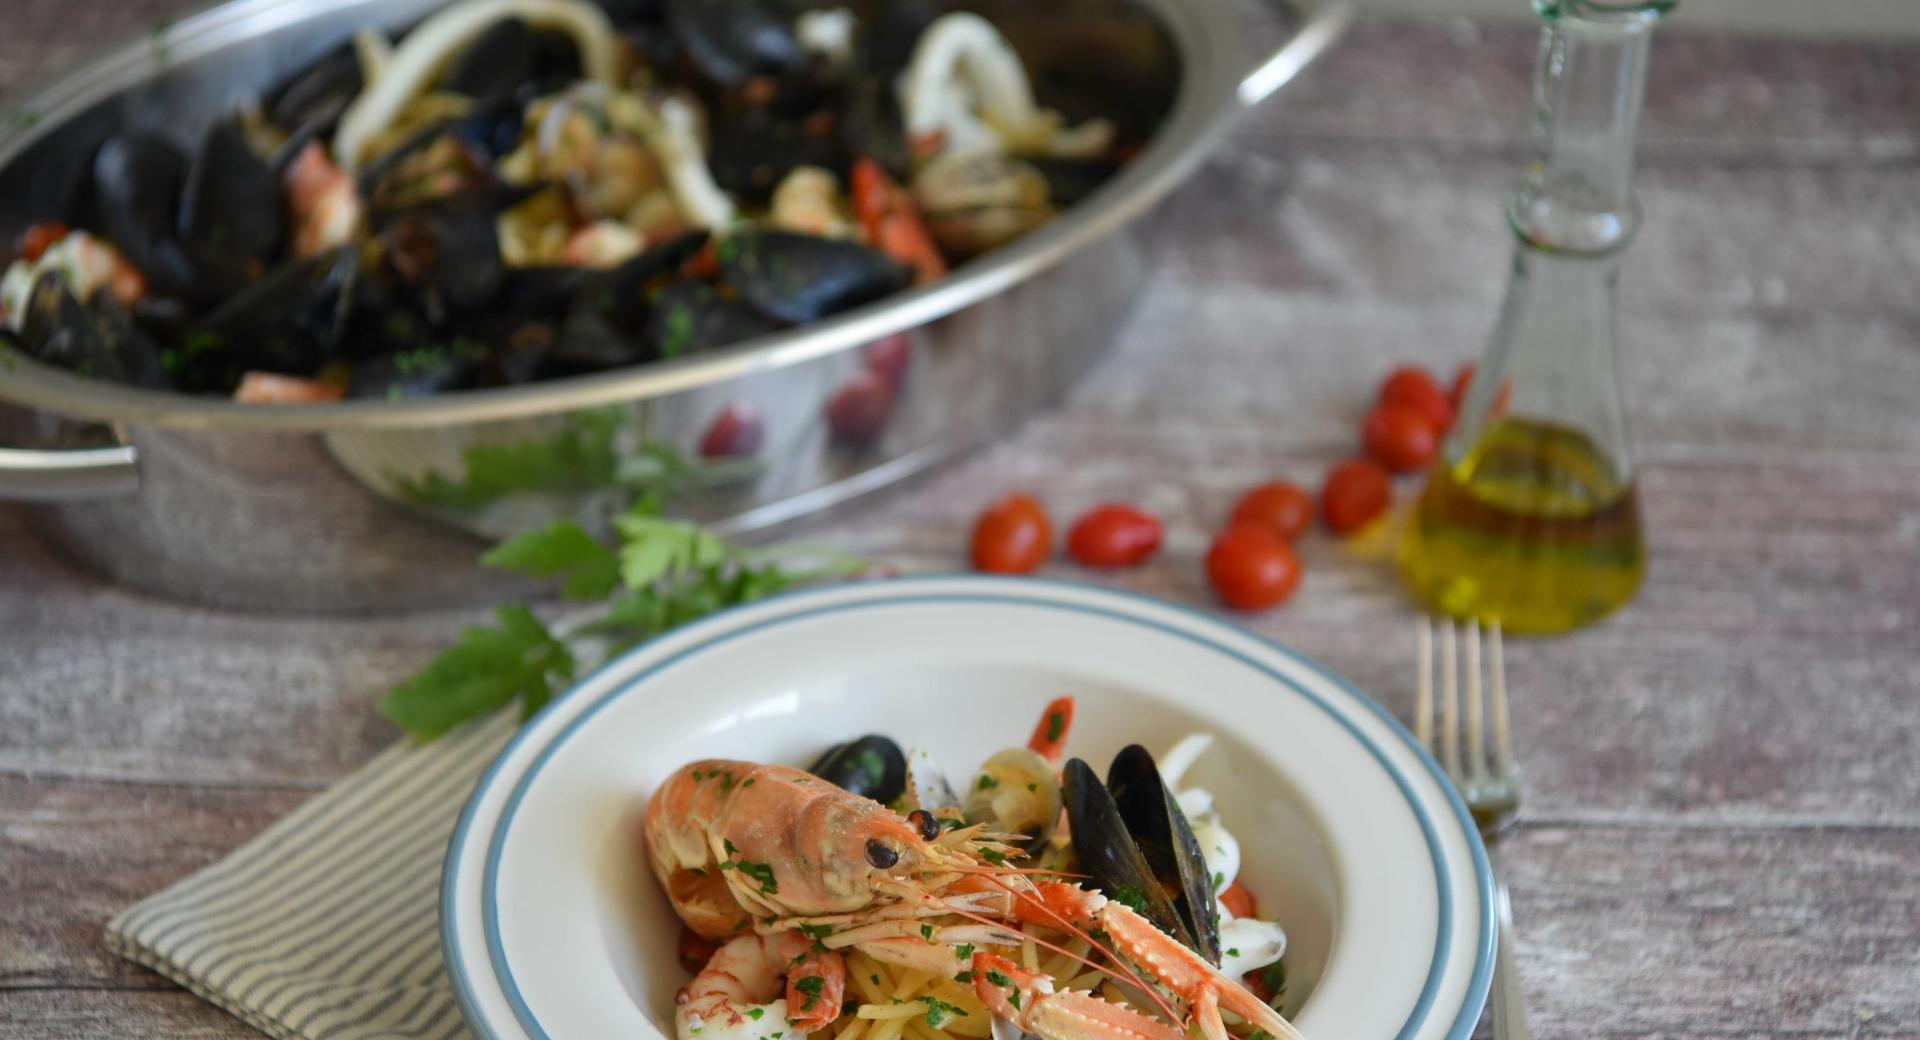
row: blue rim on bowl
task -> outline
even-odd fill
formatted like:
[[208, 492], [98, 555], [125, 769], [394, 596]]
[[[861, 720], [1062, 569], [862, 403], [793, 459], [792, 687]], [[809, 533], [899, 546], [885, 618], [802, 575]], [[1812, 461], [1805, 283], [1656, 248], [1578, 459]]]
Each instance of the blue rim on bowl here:
[[[1415, 794], [1411, 782], [1377, 742], [1316, 693], [1250, 655], [1207, 636], [1122, 610], [1041, 595], [1049, 591], [1099, 596], [1168, 611], [1255, 641], [1327, 680], [1377, 717], [1415, 756], [1446, 797], [1470, 849], [1478, 906], [1473, 970], [1460, 1006], [1444, 1040], [1469, 1040], [1489, 992], [1495, 952], [1492, 875], [1488, 858], [1469, 810], [1429, 752], [1388, 711], [1336, 673], [1290, 647], [1191, 607], [1136, 593], [1050, 579], [1007, 579], [968, 575], [892, 579], [876, 585], [894, 594], [876, 598], [808, 605], [811, 600], [836, 598], [842, 587], [793, 591], [692, 624], [676, 633], [685, 644], [606, 691], [554, 733], [516, 783], [488, 841], [482, 881], [482, 904], [489, 965], [522, 1028], [537, 1040], [553, 1040], [525, 1001], [510, 967], [500, 937], [497, 883], [502, 848], [523, 794], [555, 753], [601, 710], [655, 673], [753, 633], [806, 618], [911, 603], [999, 603], [1087, 614], [1150, 628], [1227, 656], [1293, 691], [1342, 725], [1393, 780], [1419, 824], [1432, 859], [1439, 899], [1439, 920], [1433, 957], [1421, 995], [1394, 1040], [1410, 1040], [1428, 1023], [1445, 970], [1446, 950], [1458, 924], [1437, 824]], [[442, 875], [440, 925], [446, 965], [462, 1014], [482, 1040], [506, 1040], [488, 1026], [474, 999], [472, 973], [457, 942], [454, 906], [458, 858], [486, 794], [502, 767], [538, 729], [530, 724], [514, 735], [477, 783], [454, 829]], [[568, 702], [600, 676], [654, 651], [644, 644], [606, 661], [545, 709]], [[740, 614], [770, 611], [770, 617], [736, 626]], [[936, 586], [950, 591], [923, 591]]]

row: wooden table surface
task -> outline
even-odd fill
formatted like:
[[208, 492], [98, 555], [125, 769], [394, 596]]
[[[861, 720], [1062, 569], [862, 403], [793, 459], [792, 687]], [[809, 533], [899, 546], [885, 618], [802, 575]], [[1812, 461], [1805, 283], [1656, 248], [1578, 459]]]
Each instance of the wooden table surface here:
[[[1653, 559], [1640, 599], [1607, 624], [1566, 638], [1513, 643], [1509, 661], [1527, 799], [1522, 826], [1507, 840], [1523, 981], [1539, 1037], [1920, 1037], [1920, 259], [1920, 46], [1743, 39], [1670, 33], [1656, 45], [1639, 179], [1649, 222], [1626, 267], [1621, 337]], [[1215, 161], [1151, 218], [1162, 267], [1116, 355], [1065, 403], [984, 454], [816, 533], [914, 570], [955, 568], [974, 509], [1005, 489], [1042, 486], [1059, 515], [1109, 496], [1145, 503], [1170, 521], [1167, 552], [1114, 584], [1204, 603], [1198, 556], [1237, 488], [1278, 475], [1310, 482], [1346, 452], [1377, 377], [1404, 359], [1446, 368], [1478, 351], [1501, 288], [1508, 243], [1497, 205], [1521, 158], [1533, 35], [1527, 26], [1368, 21], [1284, 97], [1243, 124]], [[187, 608], [118, 591], [52, 556], [13, 513], [0, 510], [0, 1037], [241, 1036], [245, 1028], [162, 979], [107, 954], [98, 935], [107, 915], [220, 856], [396, 738], [373, 702], [479, 612], [352, 621], [253, 616]], [[1316, 534], [1303, 545], [1309, 575], [1294, 604], [1251, 623], [1327, 661], [1403, 715], [1410, 705], [1412, 609], [1389, 568]], [[104, 34], [147, 25], [174, 0], [6, 0], [0, 82], [57, 65]]]

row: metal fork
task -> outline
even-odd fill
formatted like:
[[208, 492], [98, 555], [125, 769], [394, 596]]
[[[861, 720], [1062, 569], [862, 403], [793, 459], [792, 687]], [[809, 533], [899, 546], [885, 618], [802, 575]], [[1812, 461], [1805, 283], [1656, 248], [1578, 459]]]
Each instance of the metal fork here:
[[[1488, 850], [1494, 876], [1494, 901], [1499, 925], [1492, 995], [1495, 1040], [1530, 1040], [1514, 959], [1511, 910], [1507, 887], [1496, 851], [1499, 832], [1516, 817], [1520, 802], [1520, 787], [1513, 759], [1505, 681], [1501, 630], [1497, 622], [1487, 631], [1489, 709], [1483, 709], [1481, 675], [1481, 630], [1477, 621], [1469, 624], [1462, 639], [1455, 622], [1422, 620], [1417, 627], [1418, 669], [1415, 722], [1417, 736], [1440, 761], [1471, 810]], [[1440, 642], [1440, 696], [1436, 721], [1434, 643]], [[1486, 714], [1491, 710], [1492, 748], [1486, 746]], [[1464, 675], [1464, 721], [1462, 717], [1460, 689]], [[1464, 729], [1465, 757], [1460, 746]], [[1440, 741], [1434, 741], [1437, 720]]]

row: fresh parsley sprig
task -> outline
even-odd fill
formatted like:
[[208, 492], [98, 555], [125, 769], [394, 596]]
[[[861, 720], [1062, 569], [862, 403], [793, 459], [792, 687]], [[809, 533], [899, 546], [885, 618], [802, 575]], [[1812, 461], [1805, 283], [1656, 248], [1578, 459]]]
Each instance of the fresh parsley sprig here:
[[653, 501], [642, 501], [616, 520], [617, 543], [609, 546], [572, 521], [561, 520], [505, 540], [481, 557], [484, 564], [541, 578], [563, 578], [563, 597], [604, 602], [598, 610], [562, 636], [551, 631], [523, 604], [499, 607], [495, 625], [465, 629], [457, 643], [389, 693], [379, 706], [382, 713], [418, 741], [431, 741], [460, 725], [519, 702], [523, 717], [530, 717], [571, 681], [588, 646], [613, 653], [686, 623], [806, 583], [847, 576], [866, 566], [865, 561], [836, 551], [795, 545], [765, 549], [744, 547], [691, 523], [660, 517]]

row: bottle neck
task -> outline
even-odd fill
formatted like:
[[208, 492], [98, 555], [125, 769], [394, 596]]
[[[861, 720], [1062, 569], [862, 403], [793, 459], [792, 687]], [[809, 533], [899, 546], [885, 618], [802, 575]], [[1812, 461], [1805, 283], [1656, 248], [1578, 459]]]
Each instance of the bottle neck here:
[[1549, 252], [1609, 255], [1625, 247], [1637, 229], [1640, 214], [1631, 189], [1637, 127], [1642, 106], [1651, 31], [1669, 3], [1608, 6], [1588, 0], [1539, 0], [1536, 5], [1547, 21], [1541, 43], [1534, 95], [1533, 160], [1508, 202], [1509, 224], [1524, 243]]

